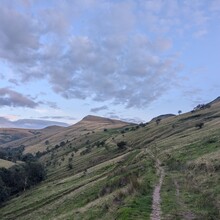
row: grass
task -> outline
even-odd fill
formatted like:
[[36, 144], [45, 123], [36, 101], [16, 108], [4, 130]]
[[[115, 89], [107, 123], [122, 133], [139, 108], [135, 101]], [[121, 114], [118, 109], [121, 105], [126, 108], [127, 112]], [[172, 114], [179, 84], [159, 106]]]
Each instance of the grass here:
[[9, 168], [13, 166], [14, 165], [16, 164], [12, 162], [7, 160], [0, 159], [0, 168]]
[[154, 161], [150, 160], [146, 163], [146, 173], [144, 173], [143, 178], [139, 185], [135, 188], [136, 192], [130, 199], [130, 197], [125, 200], [123, 205], [118, 209], [116, 219], [124, 220], [125, 219], [131, 219], [129, 220], [136, 219], [150, 219], [151, 209], [152, 199], [153, 187], [155, 183], [155, 171], [153, 166], [153, 162]]

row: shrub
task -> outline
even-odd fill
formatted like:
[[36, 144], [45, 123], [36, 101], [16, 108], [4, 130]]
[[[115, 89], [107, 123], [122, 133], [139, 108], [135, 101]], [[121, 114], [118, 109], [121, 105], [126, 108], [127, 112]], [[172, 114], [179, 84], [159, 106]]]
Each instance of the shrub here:
[[73, 167], [72, 163], [68, 163], [68, 168], [69, 170], [73, 169]]
[[63, 141], [61, 142], [60, 143], [60, 147], [66, 146], [64, 145], [67, 144]]
[[91, 152], [91, 148], [87, 148], [81, 152], [80, 153], [81, 157], [82, 156]]
[[157, 120], [156, 118], [156, 123], [158, 126], [161, 121], [161, 119], [159, 118]]
[[199, 129], [201, 129], [204, 125], [204, 123], [202, 122], [200, 122], [196, 124], [195, 127]]
[[118, 149], [119, 149], [121, 150], [126, 149], [126, 144], [128, 144], [124, 141], [119, 142], [117, 143]]

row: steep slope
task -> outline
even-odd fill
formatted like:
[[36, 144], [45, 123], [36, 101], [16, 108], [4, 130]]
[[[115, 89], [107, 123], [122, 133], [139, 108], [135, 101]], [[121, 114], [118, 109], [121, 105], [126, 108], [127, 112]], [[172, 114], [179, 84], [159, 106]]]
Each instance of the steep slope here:
[[[163, 119], [158, 125], [154, 120], [145, 126], [128, 125], [118, 128], [106, 128], [106, 120], [100, 124], [92, 117], [86, 118], [79, 123], [56, 135], [55, 140], [62, 142], [55, 148], [51, 148], [40, 157], [40, 161], [44, 163], [48, 171], [48, 178], [40, 185], [7, 202], [0, 210], [0, 219], [106, 219], [150, 219], [152, 212], [153, 197], [156, 187], [159, 186], [157, 193], [161, 199], [156, 200], [161, 219], [220, 219], [220, 187], [219, 183], [220, 153], [220, 103], [215, 103], [209, 108]], [[195, 125], [201, 122], [205, 124], [200, 128]], [[97, 126], [91, 125], [93, 120]], [[157, 173], [158, 169], [162, 171]]]
[[220, 103], [220, 96], [218, 97], [208, 104], [212, 104], [211, 105], [213, 104]]

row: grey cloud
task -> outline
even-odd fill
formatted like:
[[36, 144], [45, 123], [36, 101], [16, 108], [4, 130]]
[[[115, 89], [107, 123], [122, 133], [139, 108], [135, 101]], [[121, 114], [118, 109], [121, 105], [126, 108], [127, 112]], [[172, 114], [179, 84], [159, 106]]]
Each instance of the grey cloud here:
[[143, 120], [137, 117], [133, 118], [127, 118], [121, 117], [115, 114], [109, 114], [106, 116], [112, 119], [115, 119], [131, 123], [139, 124], [139, 123], [143, 122]]
[[65, 127], [69, 125], [66, 123], [54, 121], [45, 120], [33, 119], [22, 119], [15, 121], [11, 121], [3, 117], [0, 117], [0, 127], [5, 128], [19, 128], [36, 129], [41, 129], [49, 126], [53, 126], [55, 125], [59, 126], [63, 126]]
[[[164, 79], [170, 77], [169, 82], [176, 78], [175, 77], [175, 64], [168, 60], [160, 57], [160, 55], [154, 52], [154, 48], [157, 47], [157, 42], [148, 44], [148, 39], [141, 47], [137, 46], [141, 43], [136, 40], [136, 36], [130, 37], [129, 42], [133, 46], [124, 50], [119, 49], [112, 51], [106, 41], [98, 48], [97, 42], [87, 37], [78, 37], [72, 41], [69, 50], [65, 55], [65, 57], [61, 57], [59, 61], [60, 63], [59, 67], [53, 66], [50, 76], [50, 80], [53, 85], [53, 89], [64, 97], [67, 98], [79, 98], [84, 99], [87, 97], [91, 97], [97, 101], [111, 100], [116, 104], [122, 104], [128, 107], [140, 107], [145, 106], [157, 97], [162, 91], [170, 87], [168, 82], [164, 83]], [[126, 47], [126, 45], [123, 41], [121, 47]], [[151, 92], [153, 88], [154, 93]]]
[[3, 79], [1, 80], [5, 79], [5, 77], [3, 73], [0, 73], [0, 79]]
[[26, 97], [20, 93], [17, 92], [7, 88], [0, 88], [0, 107], [8, 106], [11, 107], [23, 107], [34, 108], [38, 106], [38, 103], [37, 103], [30, 99]]
[[97, 108], [92, 108], [90, 111], [94, 113], [96, 113], [103, 110], [108, 110], [108, 108], [105, 104], [104, 106], [96, 107]]
[[0, 57], [7, 60], [20, 63], [25, 63], [33, 58], [32, 52], [38, 49], [40, 45], [39, 43], [38, 28], [33, 19], [31, 19], [23, 14], [19, 13], [19, 12], [8, 7], [0, 7], [0, 20], [1, 24], [0, 31]]
[[14, 79], [10, 79], [7, 81], [17, 86], [19, 85], [19, 84], [18, 80]]
[[[46, 101], [39, 101], [38, 104], [43, 105], [45, 105], [53, 109], [60, 109], [57, 104], [56, 102]], [[32, 98], [33, 100], [37, 98], [36, 96], [36, 98]]]
[[51, 108], [56, 109], [60, 109], [57, 104], [56, 102], [46, 101], [43, 103], [47, 105]]
[[14, 123], [16, 127], [23, 128], [31, 128], [38, 129], [45, 128], [45, 127], [57, 125], [58, 126], [65, 126], [65, 127], [69, 125], [67, 123], [52, 121], [47, 120], [31, 119], [21, 119], [14, 122]]
[[63, 119], [72, 120], [76, 120], [76, 118], [75, 117], [65, 116], [43, 116], [39, 118], [44, 119], [57, 119], [55, 120]]
[[114, 114], [108, 114], [108, 116], [106, 116], [112, 119], [120, 119], [120, 117], [118, 115]]
[[9, 120], [7, 118], [1, 117], [0, 118], [0, 127], [6, 128], [7, 127], [13, 127], [13, 123]]
[[120, 118], [120, 120], [132, 123], [138, 124], [145, 121], [143, 121], [143, 120], [137, 117], [133, 118]]
[[89, 98], [100, 102], [109, 101], [115, 104], [121, 104], [128, 108], [133, 107], [141, 108], [145, 107], [158, 98], [178, 80], [179, 64], [170, 51], [172, 47], [172, 39], [167, 39], [164, 34], [171, 32], [176, 33], [192, 34], [196, 28], [198, 37], [206, 33], [206, 27], [212, 13], [205, 13], [202, 7], [204, 3], [190, 3], [175, 0], [171, 1], [111, 1], [85, 0], [83, 1], [54, 1], [50, 7], [42, 9], [34, 9], [34, 2], [31, 3], [34, 14], [18, 12], [15, 8], [2, 5], [0, 9], [0, 58], [7, 61], [13, 68], [14, 72], [20, 74], [14, 79], [26, 82], [30, 80], [44, 78], [49, 82], [53, 91], [68, 99], [84, 99]]

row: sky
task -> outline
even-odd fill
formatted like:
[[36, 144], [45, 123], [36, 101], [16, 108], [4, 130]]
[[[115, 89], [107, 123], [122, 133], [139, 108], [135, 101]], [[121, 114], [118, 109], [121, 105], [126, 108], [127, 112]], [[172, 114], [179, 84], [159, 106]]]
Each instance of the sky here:
[[35, 120], [40, 123], [44, 120], [73, 124], [80, 120], [87, 115], [94, 115], [135, 122], [145, 122], [158, 115], [170, 113], [177, 114], [178, 110], [185, 112], [189, 111], [199, 104], [211, 101], [220, 95], [220, 0], [46, 0], [0, 0], [0, 127], [24, 119]]

